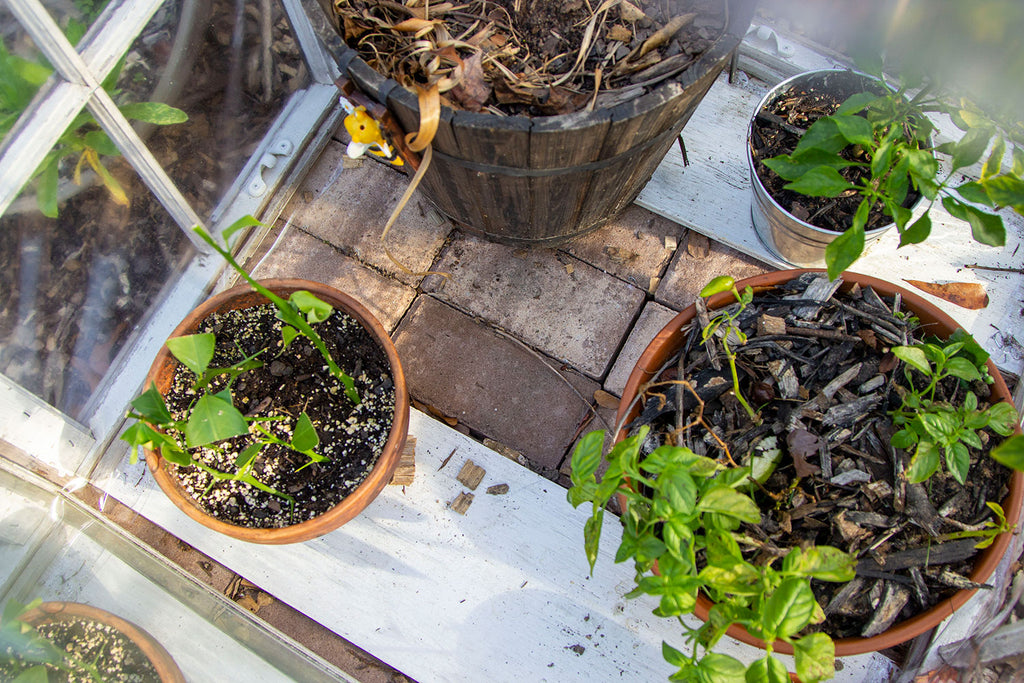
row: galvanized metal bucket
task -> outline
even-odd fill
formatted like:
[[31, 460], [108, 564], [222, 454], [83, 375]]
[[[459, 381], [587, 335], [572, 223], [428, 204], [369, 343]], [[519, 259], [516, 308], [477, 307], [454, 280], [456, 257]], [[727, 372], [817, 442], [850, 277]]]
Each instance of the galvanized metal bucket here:
[[[816, 75], [832, 72], [839, 73], [850, 73], [846, 70], [833, 69], [802, 73], [781, 82], [763, 97], [752, 114], [747, 133], [746, 155], [754, 196], [751, 206], [752, 221], [757, 235], [769, 250], [784, 261], [799, 267], [820, 267], [824, 266], [825, 248], [842, 233], [815, 226], [794, 216], [773, 199], [757, 175], [754, 164], [751, 139], [757, 113], [783, 92], [793, 85]], [[894, 223], [865, 231], [865, 247], [877, 240], [880, 236], [893, 227]]]

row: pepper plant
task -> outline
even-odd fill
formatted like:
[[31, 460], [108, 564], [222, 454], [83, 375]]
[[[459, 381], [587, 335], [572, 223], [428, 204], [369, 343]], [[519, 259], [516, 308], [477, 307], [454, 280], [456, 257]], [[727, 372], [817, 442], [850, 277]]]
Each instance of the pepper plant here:
[[[766, 159], [763, 164], [789, 182], [785, 188], [811, 197], [834, 197], [854, 193], [862, 197], [849, 228], [826, 247], [825, 260], [831, 280], [854, 263], [864, 250], [865, 227], [871, 208], [877, 205], [893, 220], [900, 235], [900, 246], [924, 242], [932, 230], [931, 210], [938, 201], [953, 216], [969, 223], [974, 240], [990, 246], [1004, 246], [1006, 229], [998, 210], [1007, 205], [1024, 216], [1024, 126], [1019, 122], [996, 121], [969, 100], [935, 96], [936, 84], [903, 80], [895, 89], [886, 83], [880, 62], [863, 69], [877, 79], [878, 90], [853, 93], [833, 115], [820, 117], [805, 131], [793, 153]], [[963, 133], [959, 139], [932, 147], [930, 141], [934, 128], [927, 115], [932, 112], [947, 114]], [[911, 187], [920, 192], [926, 202], [923, 213], [911, 223], [912, 211], [902, 206]], [[950, 155], [950, 172], [941, 178], [936, 152]], [[956, 176], [984, 159], [977, 181]], [[851, 182], [841, 171], [859, 167], [869, 171], [862, 179]], [[1011, 149], [1009, 164], [1004, 159]]]
[[[596, 476], [602, 457], [605, 431], [592, 431], [582, 438], [572, 457], [572, 486], [566, 495], [574, 507], [591, 502], [591, 513], [584, 530], [585, 553], [593, 573], [598, 553], [605, 506], [615, 494], [625, 497], [622, 540], [614, 560], [634, 562], [636, 587], [626, 596], [652, 595], [659, 600], [655, 615], [678, 620], [683, 636], [683, 647], [663, 643], [663, 657], [678, 669], [669, 680], [725, 682], [762, 681], [781, 683], [790, 681], [786, 666], [772, 654], [776, 640], [793, 645], [797, 676], [806, 683], [827, 679], [834, 675], [834, 643], [825, 632], [803, 633], [808, 626], [825, 620], [809, 583], [813, 579], [842, 582], [853, 579], [855, 558], [831, 546], [792, 549], [782, 558], [756, 564], [745, 558], [743, 549], [756, 550], [762, 543], [742, 531], [741, 524], [760, 524], [759, 508], [746, 492], [751, 476], [750, 467], [729, 467], [683, 447], [664, 445], [644, 456], [640, 450], [650, 430], [646, 427], [615, 445], [607, 455], [608, 468], [599, 483]], [[748, 665], [712, 649], [734, 622], [765, 642], [767, 655]], [[715, 603], [706, 622], [694, 629], [682, 617], [694, 611], [698, 593], [703, 591]]]
[[[137, 420], [120, 437], [132, 446], [131, 463], [136, 463], [138, 446], [159, 451], [165, 459], [180, 466], [196, 466], [211, 475], [210, 489], [218, 480], [238, 480], [293, 503], [292, 497], [260, 482], [252, 473], [253, 462], [265, 447], [272, 444], [283, 446], [306, 456], [309, 464], [326, 460], [326, 456], [318, 454], [319, 436], [309, 416], [302, 411], [291, 430], [289, 440], [282, 439], [266, 427], [266, 423], [286, 421], [284, 417], [249, 417], [242, 413], [233, 403], [232, 385], [240, 375], [263, 366], [270, 349], [264, 348], [227, 367], [212, 367], [217, 341], [213, 333], [201, 333], [170, 338], [166, 343], [171, 354], [195, 376], [191, 389], [197, 394], [182, 420], [174, 417], [154, 383], [132, 402], [128, 417]], [[226, 260], [252, 287], [271, 302], [283, 323], [280, 350], [284, 350], [300, 335], [306, 337], [323, 356], [332, 375], [341, 382], [347, 396], [354, 405], [361, 402], [353, 379], [339, 368], [313, 325], [326, 321], [334, 308], [306, 290], [296, 291], [286, 300], [270, 291], [248, 275], [227, 249], [199, 226], [194, 231]], [[234, 458], [234, 472], [222, 472], [193, 457], [190, 450], [203, 447], [225, 452], [228, 440], [245, 435], [251, 435], [251, 443]], [[224, 230], [225, 241], [241, 229], [260, 224], [248, 215]]]

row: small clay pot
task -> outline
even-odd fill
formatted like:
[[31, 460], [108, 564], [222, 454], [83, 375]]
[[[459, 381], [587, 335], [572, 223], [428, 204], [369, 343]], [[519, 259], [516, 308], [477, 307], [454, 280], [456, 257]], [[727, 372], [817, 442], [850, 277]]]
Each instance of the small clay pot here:
[[[395, 392], [395, 406], [392, 427], [386, 444], [371, 472], [355, 490], [330, 510], [310, 520], [280, 528], [255, 528], [239, 526], [211, 516], [200, 507], [167, 469], [167, 464], [159, 453], [146, 450], [146, 460], [158, 484], [175, 505], [193, 519], [213, 530], [243, 541], [266, 544], [281, 544], [303, 542], [333, 531], [352, 519], [368, 506], [392, 479], [408, 434], [410, 403], [403, 371], [395, 348], [387, 332], [378, 320], [359, 302], [335, 288], [320, 283], [299, 279], [269, 279], [260, 282], [265, 288], [286, 299], [295, 291], [305, 290], [356, 319], [384, 351], [389, 363]], [[172, 332], [171, 338], [196, 333], [201, 323], [213, 313], [248, 308], [268, 303], [267, 299], [247, 285], [241, 285], [211, 297], [191, 312]], [[165, 344], [158, 354], [147, 377], [145, 387], [154, 381], [159, 392], [165, 393], [171, 384], [178, 363]]]
[[[639, 414], [640, 404], [632, 405], [640, 387], [654, 377], [685, 340], [683, 329], [697, 314], [693, 305], [682, 311], [659, 332], [647, 347], [634, 367], [623, 393], [616, 418], [616, 424], [626, 424]], [[974, 589], [964, 589], [945, 600], [873, 637], [839, 639], [835, 641], [837, 657], [878, 651], [899, 645], [935, 627], [966, 603], [974, 593]], [[845, 271], [842, 275], [844, 289], [854, 285], [869, 286], [882, 296], [901, 295], [904, 307], [913, 312], [927, 331], [941, 338], [946, 338], [962, 327], [940, 309], [916, 294], [880, 279]], [[973, 583], [986, 583], [1009, 548], [1012, 532], [1000, 534], [991, 545], [980, 552], [969, 578]], [[820, 269], [796, 269], [767, 273], [736, 282], [739, 291], [750, 285], [756, 293], [790, 281], [805, 273], [825, 273]], [[1008, 483], [1009, 492], [1002, 505], [1011, 529], [1018, 523], [1024, 494], [1024, 472], [1014, 471]], [[991, 388], [993, 402], [1001, 400], [1012, 403], [1012, 397], [998, 369], [990, 359], [987, 367], [995, 381]], [[727, 634], [745, 643], [764, 648], [766, 644], [735, 623], [728, 629]], [[735, 300], [729, 291], [708, 298], [708, 309], [712, 310], [728, 305]], [[699, 594], [694, 614], [705, 620], [713, 603], [705, 595]], [[772, 649], [785, 654], [793, 654], [792, 645], [778, 640]], [[620, 440], [626, 437], [624, 430], [616, 436]], [[619, 505], [626, 505], [623, 497]]]
[[154, 666], [162, 683], [185, 683], [186, 679], [169, 653], [156, 639], [143, 629], [107, 611], [81, 603], [57, 602], [46, 602], [20, 616], [20, 620], [36, 627], [50, 623], [74, 620], [86, 620], [109, 625], [131, 640]]

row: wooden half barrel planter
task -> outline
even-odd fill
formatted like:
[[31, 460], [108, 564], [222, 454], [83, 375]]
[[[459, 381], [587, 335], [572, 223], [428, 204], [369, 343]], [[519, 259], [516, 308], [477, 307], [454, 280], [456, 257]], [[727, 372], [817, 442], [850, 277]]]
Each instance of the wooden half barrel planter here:
[[[210, 529], [237, 539], [254, 543], [277, 544], [303, 542], [333, 531], [355, 517], [367, 507], [391, 480], [399, 461], [407, 437], [410, 417], [410, 402], [403, 371], [395, 348], [387, 332], [378, 320], [360, 303], [350, 296], [328, 285], [300, 279], [261, 280], [262, 285], [285, 300], [294, 292], [302, 290], [310, 292], [339, 311], [353, 318], [368, 333], [387, 361], [394, 394], [393, 416], [387, 439], [366, 477], [337, 504], [315, 517], [283, 527], [267, 528], [244, 526], [223, 520], [207, 512], [185, 488], [171, 469], [175, 467], [155, 451], [145, 450], [147, 463], [160, 487], [173, 503], [188, 516]], [[212, 314], [267, 304], [267, 299], [247, 285], [240, 285], [209, 298], [189, 314], [172, 333], [172, 337], [193, 334], [200, 330], [200, 325]], [[178, 363], [165, 344], [156, 357], [144, 386], [155, 383], [158, 391], [165, 395], [172, 383]]]
[[[755, 3], [750, 0], [729, 2], [728, 24], [720, 37], [686, 70], [640, 97], [611, 108], [549, 117], [503, 116], [442, 108], [440, 122], [433, 144], [433, 160], [419, 187], [439, 211], [463, 228], [497, 242], [524, 245], [556, 245], [601, 227], [634, 201], [736, 49], [748, 29]], [[338, 61], [342, 72], [365, 94], [388, 109], [406, 132], [418, 131], [420, 117], [416, 94], [373, 70], [355, 51], [347, 47]]]
[[[639, 414], [642, 402], [635, 400], [642, 387], [657, 376], [686, 341], [690, 323], [696, 317], [696, 308], [692, 305], [680, 313], [655, 336], [636, 363], [623, 392], [615, 424], [627, 424]], [[849, 637], [835, 640], [836, 656], [847, 656], [879, 651], [899, 645], [935, 627], [963, 606], [974, 595], [975, 589], [961, 589], [951, 596], [871, 637]], [[923, 329], [944, 340], [961, 328], [951, 317], [918, 295], [880, 279], [845, 271], [842, 276], [844, 290], [857, 285], [873, 288], [880, 296], [901, 295], [903, 307], [917, 316]], [[977, 585], [984, 584], [991, 576], [1008, 549], [1014, 531], [1000, 533], [991, 545], [978, 553], [968, 580]], [[1024, 499], [1024, 472], [1013, 471], [1007, 483], [1008, 493], [1001, 503], [1011, 530], [1018, 524]], [[806, 273], [825, 273], [819, 269], [799, 269], [772, 272], [745, 279], [736, 283], [738, 291], [750, 285], [756, 292], [782, 285]], [[1012, 401], [1012, 397], [998, 369], [990, 359], [987, 365], [994, 382], [991, 386], [991, 401]], [[763, 648], [765, 644], [738, 624], [732, 624], [726, 634], [748, 644]], [[699, 594], [694, 614], [706, 621], [713, 603], [703, 594]], [[709, 298], [708, 307], [711, 311], [735, 302], [731, 293], [727, 292]], [[794, 649], [787, 643], [777, 640], [774, 651], [791, 655]], [[620, 440], [627, 436], [624, 429], [616, 436]], [[618, 502], [625, 507], [625, 497]]]

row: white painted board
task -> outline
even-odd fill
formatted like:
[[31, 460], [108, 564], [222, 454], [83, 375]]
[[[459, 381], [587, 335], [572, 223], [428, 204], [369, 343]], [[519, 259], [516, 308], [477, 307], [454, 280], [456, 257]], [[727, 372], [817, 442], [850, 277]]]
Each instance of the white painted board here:
[[[434, 681], [665, 681], [672, 670], [661, 658], [661, 641], [682, 645], [672, 621], [652, 616], [653, 600], [622, 598], [632, 588], [632, 568], [612, 562], [620, 536], [618, 520], [608, 514], [595, 575], [590, 578], [582, 546], [585, 512], [568, 506], [564, 489], [414, 409], [409, 434], [417, 439], [415, 482], [407, 487], [389, 486], [359, 517], [331, 534], [299, 545], [256, 546], [211, 533], [171, 505], [148, 474], [144, 477], [125, 462], [99, 485], [146, 517], [325, 626], [422, 683]], [[885, 680], [892, 663], [878, 655], [847, 658], [837, 681]], [[464, 488], [455, 478], [467, 458], [487, 470], [465, 517], [447, 507]], [[719, 648], [748, 661], [761, 656], [758, 650], [730, 640]], [[486, 487], [502, 483], [510, 485], [507, 495], [487, 495]], [[454, 452], [447, 466], [438, 468]]]

